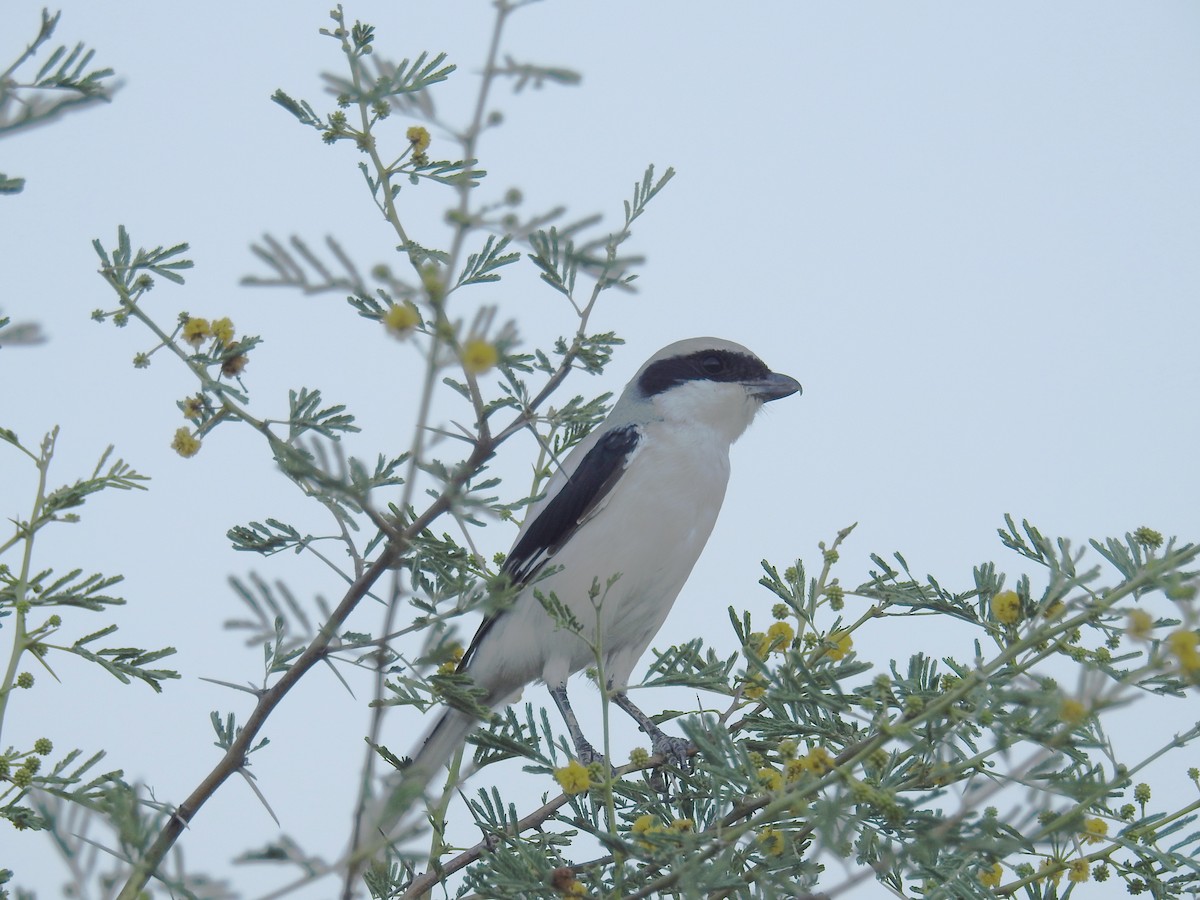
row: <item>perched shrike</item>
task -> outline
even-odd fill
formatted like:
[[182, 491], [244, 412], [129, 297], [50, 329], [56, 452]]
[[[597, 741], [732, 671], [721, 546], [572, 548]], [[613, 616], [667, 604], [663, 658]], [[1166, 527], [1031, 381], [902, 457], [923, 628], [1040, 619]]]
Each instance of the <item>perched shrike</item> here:
[[[614, 702], [631, 716], [652, 741], [653, 750], [681, 766], [686, 760], [687, 740], [666, 736], [625, 694], [632, 669], [661, 626], [708, 539], [722, 503], [730, 471], [729, 449], [765, 403], [800, 392], [802, 386], [790, 376], [775, 373], [744, 346], [714, 338], [695, 338], [671, 344], [650, 358], [627, 386], [606, 420], [571, 451], [548, 483], [545, 495], [532, 506], [502, 569], [516, 586], [527, 585], [511, 606], [484, 619], [458, 668], [486, 692], [482, 702], [494, 708], [514, 702], [528, 682], [543, 680], [563, 716], [581, 762], [602, 759], [583, 736], [566, 694], [568, 676], [596, 662], [593, 647], [599, 647], [603, 673]], [[429, 777], [451, 757], [477, 722], [467, 714], [454, 709], [444, 712], [416, 752], [412, 767]], [[580, 634], [558, 627], [534, 592], [557, 598], [583, 626]], [[595, 601], [588, 595], [595, 583], [601, 590]]]

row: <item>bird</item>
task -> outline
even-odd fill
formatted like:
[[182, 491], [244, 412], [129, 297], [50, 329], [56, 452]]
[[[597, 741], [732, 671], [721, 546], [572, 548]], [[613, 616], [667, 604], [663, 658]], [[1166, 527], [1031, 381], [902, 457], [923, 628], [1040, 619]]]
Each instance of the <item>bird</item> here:
[[[766, 403], [802, 392], [800, 382], [773, 371], [745, 346], [720, 338], [702, 337], [673, 342], [650, 357], [630, 381], [604, 421], [574, 447], [548, 481], [544, 495], [532, 504], [501, 570], [518, 592], [512, 603], [484, 618], [458, 666], [482, 692], [482, 704], [495, 710], [516, 701], [529, 683], [543, 681], [563, 718], [581, 764], [604, 760], [584, 736], [567, 695], [568, 676], [598, 662], [613, 703], [630, 715], [651, 741], [653, 752], [682, 767], [688, 758], [688, 740], [667, 735], [628, 698], [627, 687], [635, 665], [660, 629], [707, 542], [723, 502], [730, 473], [730, 449]], [[458, 750], [479, 721], [460, 709], [446, 709], [416, 748], [407, 771], [431, 778]], [[581, 627], [573, 632], [549, 612], [545, 598], [555, 598]]]

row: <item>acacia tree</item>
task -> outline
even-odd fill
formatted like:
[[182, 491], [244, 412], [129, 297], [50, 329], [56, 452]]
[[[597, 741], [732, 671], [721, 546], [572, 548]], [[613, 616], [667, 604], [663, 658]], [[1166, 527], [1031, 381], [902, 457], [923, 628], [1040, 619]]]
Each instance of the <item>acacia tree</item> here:
[[[310, 602], [262, 582], [238, 585], [253, 636], [263, 649], [264, 675], [237, 712], [212, 716], [220, 757], [186, 798], [156, 799], [126, 783], [119, 770], [97, 775], [102, 753], [59, 753], [44, 739], [0, 756], [0, 814], [17, 828], [47, 831], [57, 841], [76, 881], [102, 880], [131, 900], [157, 884], [181, 896], [217, 896], [222, 888], [182, 868], [174, 852], [209, 799], [248, 764], [277, 705], [320, 664], [371, 673], [360, 788], [346, 832], [324, 848], [303, 848], [285, 838], [250, 855], [291, 867], [283, 889], [336, 878], [343, 896], [416, 897], [443, 890], [481, 896], [832, 896], [861, 880], [875, 879], [901, 897], [1066, 896], [1085, 880], [1120, 880], [1128, 892], [1175, 898], [1197, 890], [1196, 797], [1156, 804], [1143, 769], [1190, 746], [1198, 725], [1141, 759], [1117, 759], [1105, 731], [1115, 709], [1141, 696], [1192, 697], [1200, 674], [1192, 566], [1198, 551], [1144, 528], [1079, 549], [1006, 516], [999, 534], [1009, 565], [980, 564], [955, 588], [912, 574], [903, 556], [873, 556], [865, 580], [850, 589], [836, 575], [848, 527], [820, 547], [816, 564], [763, 562], [762, 588], [773, 600], [768, 622], [730, 607], [731, 652], [691, 640], [654, 653], [644, 684], [685, 686], [702, 701], [699, 714], [666, 713], [697, 746], [691, 770], [672, 770], [642, 750], [611, 771], [570, 762], [567, 740], [533, 704], [500, 712], [470, 739], [474, 767], [464, 803], [450, 803], [464, 770], [457, 759], [444, 785], [404, 779], [402, 749], [382, 746], [384, 718], [397, 706], [478, 708], [469, 678], [456, 673], [459, 616], [505, 602], [499, 564], [475, 553], [472, 535], [487, 519], [518, 517], [564, 453], [605, 414], [607, 397], [564, 396], [575, 372], [601, 372], [621, 340], [590, 329], [590, 315], [608, 291], [630, 289], [640, 260], [626, 251], [635, 223], [672, 175], [648, 169], [635, 185], [615, 232], [553, 212], [524, 214], [516, 194], [489, 195], [481, 160], [489, 97], [502, 83], [573, 82], [569, 71], [514, 62], [502, 50], [505, 23], [524, 3], [499, 0], [477, 96], [463, 124], [434, 105], [442, 82], [460, 75], [443, 54], [390, 63], [377, 49], [374, 29], [335, 10], [326, 33], [341, 59], [325, 105], [276, 92], [274, 102], [361, 171], [376, 217], [398, 242], [398, 259], [366, 268], [332, 239], [319, 249], [298, 237], [265, 240], [253, 250], [265, 268], [245, 282], [343, 298], [367, 328], [384, 329], [423, 364], [410, 447], [365, 461], [341, 451], [341, 438], [358, 427], [350, 410], [309, 389], [292, 390], [282, 414], [255, 394], [246, 367], [261, 339], [238, 333], [231, 319], [162, 314], [145, 296], [159, 282], [184, 283], [187, 246], [140, 248], [122, 226], [114, 244], [94, 243], [109, 300], [93, 318], [140, 329], [147, 343], [133, 363], [182, 365], [194, 379], [172, 447], [193, 457], [218, 429], [251, 428], [283, 477], [327, 517], [328, 531], [314, 535], [271, 514], [228, 531], [235, 549], [268, 556], [290, 549], [322, 560], [345, 587], [334, 605]], [[101, 647], [111, 625], [65, 643], [64, 620], [111, 607], [116, 577], [45, 571], [32, 564], [35, 539], [98, 491], [144, 487], [142, 476], [107, 453], [92, 474], [58, 490], [48, 487], [55, 434], [33, 446], [4, 430], [1, 437], [36, 473], [33, 505], [4, 542], [0, 618], [13, 637], [0, 693], [0, 728], [14, 692], [33, 686], [27, 667], [68, 652], [157, 690], [177, 674], [154, 666], [172, 651]], [[534, 265], [546, 290], [561, 294], [565, 333], [551, 348], [527, 349], [493, 304], [464, 318], [464, 292], [480, 292], [516, 265]], [[932, 614], [962, 623], [960, 652], [881, 665], [856, 656], [855, 636]], [[523, 432], [541, 447], [532, 488], [503, 485], [486, 471], [487, 461]], [[87, 862], [74, 825], [83, 814], [109, 822], [113, 862]], [[541, 778], [550, 794], [536, 800], [510, 795], [493, 774], [515, 764]], [[414, 189], [445, 191], [448, 227], [414, 218], [405, 201]], [[480, 838], [471, 846], [451, 846], [445, 828], [454, 815], [473, 821]], [[372, 633], [350, 630], [350, 613], [371, 602], [381, 611]], [[857, 875], [831, 876], [827, 864], [852, 859]], [[433, 413], [443, 393], [458, 405], [444, 420]], [[378, 830], [380, 807], [397, 826], [385, 839]], [[1011, 567], [1041, 571], [1041, 590]], [[550, 604], [561, 628], [578, 627]]]

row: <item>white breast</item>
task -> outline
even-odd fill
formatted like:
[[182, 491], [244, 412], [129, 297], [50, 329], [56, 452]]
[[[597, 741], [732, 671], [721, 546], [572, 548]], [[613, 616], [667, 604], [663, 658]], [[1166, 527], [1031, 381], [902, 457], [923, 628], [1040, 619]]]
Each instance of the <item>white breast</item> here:
[[[583, 625], [581, 637], [557, 628], [530, 589], [497, 621], [470, 666], [476, 681], [493, 687], [496, 700], [537, 677], [552, 685], [564, 683], [569, 674], [596, 663], [594, 645], [601, 648], [605, 678], [620, 689], [664, 621], [708, 539], [722, 503], [729, 476], [728, 443], [720, 438], [696, 440], [704, 431], [648, 427], [634, 457], [602, 507], [549, 562], [562, 569], [536, 583], [535, 588], [548, 596], [552, 591]], [[595, 582], [602, 586], [597, 609], [588, 595]], [[603, 589], [613, 576], [618, 576], [610, 588]]]

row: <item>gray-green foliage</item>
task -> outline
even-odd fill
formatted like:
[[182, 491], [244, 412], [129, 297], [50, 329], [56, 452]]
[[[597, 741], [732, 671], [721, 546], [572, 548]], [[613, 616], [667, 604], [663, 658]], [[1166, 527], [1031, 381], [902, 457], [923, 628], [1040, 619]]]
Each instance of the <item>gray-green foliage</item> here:
[[[12, 430], [0, 428], [0, 441], [32, 476], [28, 510], [9, 519], [11, 531], [0, 543], [0, 632], [8, 635], [7, 657], [0, 684], [0, 818], [19, 830], [49, 831], [62, 845], [80, 845], [59, 824], [76, 809], [110, 813], [119, 835], [138, 817], [124, 814], [135, 807], [133, 789], [123, 781], [123, 771], [100, 768], [105, 756], [103, 749], [56, 751], [52, 736], [39, 737], [28, 748], [3, 743], [6, 722], [12, 714], [30, 718], [28, 692], [35, 691], [38, 676], [59, 679], [56, 670], [62, 658], [72, 656], [93, 664], [124, 683], [139, 682], [161, 692], [164, 682], [179, 677], [177, 673], [154, 665], [175, 652], [172, 647], [150, 650], [112, 644], [117, 626], [102, 619], [112, 608], [126, 602], [111, 592], [123, 579], [120, 575], [85, 574], [80, 568], [61, 572], [43, 564], [39, 541], [45, 531], [74, 524], [90, 497], [104, 491], [144, 490], [147, 478], [120, 459], [112, 460], [112, 446], [105, 450], [90, 475], [55, 487], [51, 470], [59, 431], [55, 429], [34, 446], [26, 445]], [[91, 613], [102, 616], [99, 628], [89, 619]], [[53, 723], [46, 722], [47, 735], [54, 733]], [[23, 471], [19, 464], [5, 471]]]
[[[240, 858], [281, 866], [281, 881], [338, 878], [345, 897], [365, 886], [376, 897], [419, 896], [430, 890], [489, 897], [622, 896], [793, 897], [877, 878], [902, 897], [1065, 896], [1081, 878], [1123, 880], [1131, 892], [1182, 898], [1198, 888], [1196, 799], [1160, 800], [1142, 778], [1152, 764], [1194, 745], [1196, 728], [1183, 719], [1176, 738], [1142, 759], [1118, 759], [1106, 732], [1111, 713], [1142, 696], [1192, 699], [1199, 679], [1193, 545], [1165, 541], [1148, 528], [1079, 549], [1009, 518], [999, 533], [1005, 559], [949, 579], [916, 576], [903, 555], [873, 556], [865, 580], [849, 589], [835, 576], [850, 527], [821, 548], [816, 565], [763, 563], [760, 598], [730, 608], [727, 640], [717, 647], [689, 638], [654, 654], [644, 685], [688, 687], [700, 701], [701, 713], [662, 712], [695, 743], [694, 771], [665, 771], [642, 750], [613, 772], [572, 768], [564, 735], [544, 710], [529, 704], [502, 711], [471, 740], [478, 770], [460, 807], [435, 800], [427, 820], [412, 814], [406, 852], [365, 867], [380, 848], [370, 828], [369, 801], [406, 749], [382, 745], [382, 721], [395, 706], [480, 708], [469, 678], [453, 669], [462, 648], [454, 620], [466, 610], [502, 608], [514, 593], [473, 548], [472, 533], [487, 520], [519, 516], [565, 452], [605, 414], [607, 399], [562, 394], [572, 372], [601, 372], [621, 340], [589, 326], [604, 291], [630, 288], [641, 260], [626, 249], [635, 222], [672, 174], [639, 177], [616, 230], [600, 230], [595, 215], [569, 221], [562, 207], [525, 214], [519, 194], [490, 195], [479, 151], [486, 97], [501, 84], [572, 84], [574, 73], [520, 62], [500, 52], [505, 21], [523, 4], [500, 0], [476, 114], [464, 124], [447, 119], [434, 103], [440, 83], [459, 74], [443, 54], [390, 63], [377, 50], [376, 30], [334, 11], [330, 29], [345, 70], [327, 78], [333, 109], [277, 91], [272, 100], [363, 173], [372, 218], [390, 229], [400, 255], [364, 270], [336, 239], [266, 238], [252, 250], [267, 270], [245, 282], [346, 299], [350, 315], [376, 339], [383, 328], [422, 363], [424, 379], [412, 395], [415, 424], [408, 448], [379, 447], [370, 459], [347, 455], [340, 439], [358, 430], [350, 402], [329, 402], [311, 385], [259, 399], [243, 369], [261, 340], [236, 333], [229, 321], [159, 313], [167, 300], [144, 301], [157, 280], [182, 283], [187, 245], [141, 250], [122, 226], [113, 248], [96, 241], [102, 277], [116, 299], [93, 318], [141, 328], [147, 343], [133, 363], [146, 368], [161, 351], [196, 379], [174, 447], [192, 457], [229, 427], [249, 428], [290, 485], [327, 516], [324, 530], [285, 521], [269, 509], [227, 533], [233, 549], [266, 557], [285, 552], [312, 556], [330, 569], [343, 592], [327, 602], [257, 573], [230, 582], [246, 612], [227, 624], [262, 654], [252, 682], [231, 674], [230, 710], [210, 712], [219, 758], [185, 809], [95, 770], [99, 757], [71, 752], [44, 772], [49, 744], [4, 752], [0, 811], [16, 826], [51, 830], [83, 877], [98, 877], [68, 825], [81, 809], [108, 822], [125, 898], [156, 880], [181, 896], [221, 896], [226, 887], [178, 868], [172, 849], [215, 791], [235, 773], [254, 789], [249, 756], [267, 746], [262, 728], [285, 695], [319, 664], [345, 680], [364, 669], [373, 688], [350, 853], [331, 867], [347, 836], [308, 848], [285, 836]], [[0, 696], [0, 727], [24, 657], [42, 664], [64, 651], [156, 688], [173, 674], [151, 667], [166, 651], [94, 648], [108, 626], [67, 643], [52, 644], [62, 616], [105, 611], [113, 578], [3, 568], [0, 625], [18, 636]], [[549, 291], [563, 298], [564, 335], [547, 348], [524, 348], [517, 323], [498, 323], [494, 306], [463, 315], [458, 292], [478, 292], [529, 263]], [[36, 464], [38, 500], [0, 552], [17, 553], [96, 490], [141, 487], [140, 475], [105, 458], [90, 477], [59, 491], [44, 490], [53, 438], [35, 452], [4, 431], [0, 437]], [[888, 664], [858, 657], [854, 641], [876, 629], [917, 628], [929, 615], [958, 624], [950, 643]], [[504, 485], [485, 468], [506, 441], [525, 431], [540, 447], [529, 485]], [[449, 229], [409, 218], [404, 201], [411, 190], [447, 191]], [[516, 764], [542, 780], [544, 797], [509, 793], [502, 773]], [[472, 847], [450, 848], [444, 818], [466, 817], [482, 836]], [[370, 600], [383, 612], [370, 634], [347, 626], [350, 613]], [[388, 802], [419, 811], [421, 785], [400, 782]], [[435, 395], [457, 405], [446, 423], [432, 416]], [[561, 603], [549, 595], [546, 608], [569, 628]]]
[[[109, 68], [92, 68], [95, 51], [78, 42], [73, 48], [58, 46], [42, 59], [37, 58], [46, 50], [60, 19], [61, 13], [51, 14], [43, 8], [38, 32], [26, 48], [0, 75], [0, 137], [9, 136], [22, 130], [50, 122], [70, 111], [111, 99], [116, 87], [110, 82], [114, 71]], [[0, 194], [16, 194], [25, 188], [25, 178], [0, 173]], [[39, 64], [36, 72], [27, 71], [33, 64]]]

